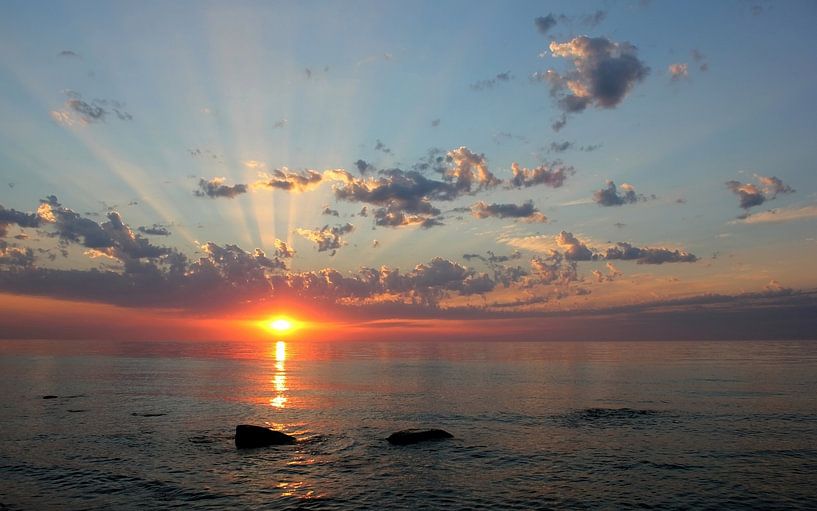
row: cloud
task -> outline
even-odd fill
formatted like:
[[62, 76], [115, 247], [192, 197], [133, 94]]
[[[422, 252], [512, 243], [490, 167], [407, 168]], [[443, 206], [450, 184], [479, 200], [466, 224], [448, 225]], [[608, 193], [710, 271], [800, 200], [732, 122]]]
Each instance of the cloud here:
[[164, 226], [159, 224], [154, 224], [150, 227], [144, 226], [138, 226], [137, 231], [143, 234], [161, 236], [168, 236], [172, 233]]
[[526, 222], [535, 223], [547, 223], [547, 218], [534, 206], [532, 201], [528, 201], [520, 205], [514, 204], [488, 204], [481, 201], [474, 204], [471, 208], [472, 215], [477, 218], [483, 219], [489, 217], [522, 219]]
[[359, 159], [355, 162], [355, 166], [360, 174], [363, 175], [373, 172], [376, 170], [374, 166], [361, 159]]
[[257, 188], [269, 188], [295, 192], [302, 192], [316, 188], [324, 179], [324, 174], [313, 170], [307, 170], [300, 172], [291, 171], [284, 166], [283, 168], [274, 170], [270, 173], [261, 173], [261, 179], [252, 185]]
[[646, 196], [636, 193], [632, 185], [625, 183], [620, 186], [622, 194], [618, 192], [615, 183], [608, 179], [606, 187], [594, 192], [593, 199], [598, 205], [607, 207], [612, 206], [620, 206], [626, 204], [633, 204], [638, 202], [647, 200]]
[[317, 245], [318, 252], [331, 251], [331, 256], [333, 256], [339, 248], [346, 244], [341, 238], [344, 235], [354, 231], [354, 226], [349, 223], [331, 227], [327, 225], [319, 229], [312, 230], [300, 228], [296, 229], [296, 233], [313, 242]]
[[118, 119], [124, 121], [129, 121], [133, 119], [132, 115], [124, 110], [124, 104], [118, 101], [103, 99], [94, 99], [90, 101], [83, 100], [81, 94], [70, 90], [65, 93], [67, 97], [62, 109], [52, 111], [51, 115], [54, 120], [62, 124], [70, 126], [75, 124], [86, 125], [99, 122], [103, 122], [112, 115]]
[[704, 54], [697, 49], [692, 49], [690, 53], [693, 60], [698, 66], [700, 71], [705, 72], [709, 70], [709, 65]]
[[431, 127], [437, 127], [440, 125], [441, 121], [439, 118], [438, 118], [431, 120]]
[[817, 204], [810, 204], [802, 207], [782, 208], [774, 209], [759, 213], [752, 214], [744, 217], [737, 222], [741, 223], [749, 224], [772, 223], [781, 223], [805, 219], [817, 218]]
[[683, 79], [687, 79], [689, 76], [688, 69], [688, 65], [685, 63], [676, 63], [668, 65], [668, 73], [672, 81], [679, 81]]
[[339, 217], [339, 212], [336, 210], [332, 209], [328, 206], [325, 206], [321, 213], [323, 215]]
[[69, 58], [81, 58], [81, 56], [77, 53], [71, 50], [63, 50], [58, 53], [59, 58], [60, 57]]
[[21, 268], [27, 268], [33, 265], [35, 258], [33, 250], [30, 248], [25, 248], [12, 246], [0, 239], [0, 269], [4, 266], [8, 267]]
[[546, 16], [535, 18], [534, 23], [537, 30], [540, 34], [545, 35], [557, 24], [557, 20], [555, 16], [551, 13]]
[[199, 189], [194, 191], [194, 195], [201, 197], [217, 198], [221, 197], [228, 198], [233, 198], [241, 194], [247, 193], [249, 187], [245, 184], [225, 185], [226, 178], [222, 177], [215, 177], [209, 180], [202, 178], [198, 182]]
[[39, 215], [32, 213], [27, 213], [15, 210], [16, 209], [7, 209], [0, 205], [0, 238], [5, 237], [8, 231], [7, 230], [8, 225], [14, 224], [24, 228], [35, 228], [40, 226], [41, 222]]
[[564, 152], [571, 148], [574, 144], [568, 141], [564, 141], [562, 142], [551, 142], [549, 152], [554, 152], [559, 153]]
[[[580, 36], [563, 43], [551, 42], [549, 48], [554, 57], [571, 59], [572, 69], [562, 74], [551, 68], [543, 73], [539, 72], [533, 75], [533, 79], [546, 82], [550, 85], [551, 94], [557, 101], [557, 106], [567, 114], [580, 112], [591, 106], [598, 108], [613, 108], [620, 104], [629, 92], [649, 74], [649, 68], [638, 58], [636, 47], [627, 42], [618, 43], [602, 37], [591, 38], [586, 36]], [[567, 119], [563, 118], [562, 123]]]
[[480, 80], [469, 85], [470, 89], [476, 91], [480, 91], [488, 89], [493, 89], [499, 84], [503, 82], [508, 82], [513, 79], [513, 77], [508, 70], [507, 72], [498, 73], [492, 78], [488, 79]]
[[598, 10], [592, 13], [583, 15], [580, 19], [581, 23], [589, 27], [593, 28], [597, 26], [603, 22], [607, 17], [607, 12], [603, 10]]
[[575, 173], [575, 169], [571, 166], [567, 166], [558, 161], [553, 162], [547, 162], [537, 167], [530, 169], [520, 167], [518, 163], [513, 162], [512, 167], [513, 176], [508, 184], [509, 187], [528, 187], [540, 184], [554, 188], [558, 188], [562, 186], [567, 176]]
[[609, 260], [634, 260], [639, 264], [657, 264], [683, 262], [696, 262], [698, 259], [695, 255], [684, 251], [661, 248], [639, 248], [625, 242], [618, 242], [614, 246], [607, 249], [603, 257]]
[[376, 225], [392, 227], [417, 224], [427, 227], [442, 225], [437, 217], [442, 212], [432, 204], [432, 200], [448, 201], [498, 186], [502, 182], [489, 171], [484, 155], [475, 153], [464, 146], [448, 152], [445, 157], [435, 155], [429, 157], [433, 162], [421, 166], [426, 169], [432, 167], [443, 174], [442, 180], [430, 179], [417, 170], [388, 169], [379, 171], [379, 176], [356, 178], [346, 172], [333, 189], [336, 199], [344, 201], [365, 203], [379, 207], [373, 211]]
[[750, 183], [743, 183], [733, 180], [725, 182], [726, 187], [739, 197], [739, 201], [740, 207], [746, 210], [756, 206], [760, 205], [769, 200], [775, 199], [778, 194], [788, 194], [796, 192], [793, 188], [785, 184], [778, 178], [773, 176], [769, 177], [756, 175], [755, 178], [761, 186]]
[[392, 153], [391, 149], [386, 146], [381, 140], [377, 139], [376, 142], [374, 149], [377, 151], [380, 151], [386, 154], [390, 154]]
[[565, 258], [572, 261], [588, 261], [593, 259], [593, 252], [582, 242], [575, 237], [572, 233], [566, 231], [562, 231], [554, 238], [559, 248], [563, 250]]

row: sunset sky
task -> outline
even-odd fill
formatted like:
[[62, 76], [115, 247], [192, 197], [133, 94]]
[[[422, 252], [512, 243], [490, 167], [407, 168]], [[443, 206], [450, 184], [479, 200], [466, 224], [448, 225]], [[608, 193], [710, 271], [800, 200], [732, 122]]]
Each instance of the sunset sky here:
[[267, 319], [284, 315], [300, 322], [292, 335], [328, 339], [512, 338], [517, 339], [807, 338], [817, 329], [817, 72], [817, 2], [673, 2], [624, 0], [597, 2], [53, 2], [5, 1], [0, 4], [0, 337], [195, 339], [273, 335], [262, 327]]

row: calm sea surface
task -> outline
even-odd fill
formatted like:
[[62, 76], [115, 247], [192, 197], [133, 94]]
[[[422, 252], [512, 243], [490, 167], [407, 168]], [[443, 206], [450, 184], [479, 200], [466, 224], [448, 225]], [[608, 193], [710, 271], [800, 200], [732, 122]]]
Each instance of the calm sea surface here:
[[[0, 341], [0, 509], [144, 509], [177, 507], [187, 509], [538, 509], [551, 508], [770, 509], [817, 508], [817, 342], [493, 343], [312, 343], [304, 341], [257, 343]], [[265, 424], [299, 437], [298, 445], [237, 451], [233, 443], [234, 427], [239, 423]], [[383, 438], [400, 428], [441, 427], [456, 435], [454, 440], [403, 447], [390, 446]]]

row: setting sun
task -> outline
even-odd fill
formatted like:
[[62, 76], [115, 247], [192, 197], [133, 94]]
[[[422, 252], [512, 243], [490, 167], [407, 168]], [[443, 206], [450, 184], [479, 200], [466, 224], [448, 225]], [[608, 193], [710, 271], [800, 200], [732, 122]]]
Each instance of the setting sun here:
[[294, 325], [293, 321], [287, 318], [281, 318], [279, 317], [266, 322], [265, 326], [267, 330], [277, 333], [285, 333], [289, 332], [294, 329]]

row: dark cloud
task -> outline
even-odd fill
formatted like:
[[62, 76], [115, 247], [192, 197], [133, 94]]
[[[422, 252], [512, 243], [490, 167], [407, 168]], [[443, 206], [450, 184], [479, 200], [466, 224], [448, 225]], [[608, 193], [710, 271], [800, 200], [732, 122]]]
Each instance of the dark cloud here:
[[760, 186], [750, 183], [742, 183], [738, 181], [732, 180], [725, 183], [730, 190], [739, 197], [740, 207], [746, 210], [762, 204], [767, 201], [775, 199], [778, 194], [788, 194], [796, 192], [793, 188], [785, 184], [778, 177], [755, 176], [756, 179]]
[[143, 234], [161, 236], [168, 236], [172, 234], [165, 226], [158, 224], [154, 224], [151, 226], [138, 226], [137, 231]]
[[503, 82], [508, 82], [513, 79], [513, 77], [508, 70], [507, 72], [497, 73], [493, 78], [489, 79], [480, 80], [469, 85], [470, 89], [476, 91], [480, 91], [488, 89], [493, 89], [499, 84]]
[[634, 260], [639, 264], [657, 264], [681, 262], [695, 262], [699, 259], [693, 254], [678, 250], [674, 250], [663, 248], [639, 248], [625, 242], [618, 242], [615, 246], [607, 249], [603, 257], [609, 260]]
[[120, 120], [129, 121], [133, 119], [132, 115], [128, 112], [124, 110], [124, 104], [118, 101], [103, 99], [95, 99], [88, 101], [84, 100], [80, 94], [74, 91], [66, 91], [67, 98], [63, 106], [63, 110], [56, 110], [51, 112], [52, 118], [58, 122], [67, 125], [71, 125], [76, 123], [85, 124], [89, 124], [99, 122], [103, 122], [112, 115]]
[[431, 127], [438, 127], [440, 124], [441, 120], [438, 118], [431, 120]]
[[80, 58], [80, 55], [75, 52], [71, 50], [63, 50], [58, 53], [59, 58], [60, 57], [73, 58]]
[[355, 230], [354, 225], [348, 223], [331, 227], [327, 225], [319, 229], [312, 230], [300, 228], [296, 229], [296, 233], [313, 242], [317, 245], [318, 252], [331, 251], [330, 255], [334, 255], [339, 248], [346, 244], [342, 239], [342, 236]]
[[594, 202], [601, 206], [619, 206], [627, 204], [633, 204], [638, 202], [647, 200], [647, 197], [641, 194], [637, 194], [633, 186], [629, 184], [625, 183], [620, 186], [620, 194], [613, 181], [608, 180], [606, 187], [594, 192], [593, 197]]
[[202, 178], [198, 182], [199, 189], [194, 191], [194, 195], [201, 197], [217, 198], [221, 197], [228, 198], [233, 198], [241, 194], [247, 193], [249, 187], [245, 184], [225, 185], [225, 178], [221, 177], [215, 177], [209, 180]]
[[[550, 85], [551, 94], [557, 101], [558, 106], [567, 114], [580, 112], [591, 106], [598, 108], [614, 108], [621, 102], [637, 83], [641, 82], [649, 74], [649, 68], [638, 58], [636, 47], [627, 42], [618, 43], [602, 37], [590, 38], [583, 35], [563, 43], [551, 42], [550, 51], [553, 56], [571, 59], [573, 68], [562, 74], [553, 69], [533, 75], [533, 79], [546, 82]], [[556, 123], [564, 125], [566, 116]]]
[[531, 169], [523, 168], [516, 163], [512, 163], [512, 171], [513, 175], [508, 184], [509, 187], [528, 187], [540, 184], [554, 188], [558, 188], [562, 186], [567, 176], [575, 173], [575, 169], [571, 166], [567, 166], [558, 161], [546, 162], [539, 166]]
[[376, 151], [380, 151], [386, 154], [390, 154], [392, 153], [391, 149], [386, 146], [381, 140], [377, 139], [374, 148]]
[[356, 168], [361, 175], [365, 175], [369, 173], [374, 172], [375, 170], [374, 166], [359, 158], [355, 163]]
[[0, 205], [0, 238], [5, 237], [7, 234], [8, 225], [14, 224], [24, 228], [35, 228], [40, 226], [41, 220], [37, 214], [18, 211], [14, 209], [7, 209]]
[[547, 223], [547, 218], [534, 206], [532, 201], [528, 201], [520, 205], [514, 204], [489, 204], [481, 201], [474, 204], [471, 208], [472, 215], [481, 219], [492, 217], [521, 219], [527, 222], [532, 222]]
[[339, 217], [339, 212], [336, 210], [332, 209], [328, 206], [325, 206], [321, 213], [323, 215]]
[[550, 30], [557, 24], [557, 20], [555, 16], [551, 13], [546, 16], [542, 16], [535, 18], [534, 23], [536, 28], [539, 33], [543, 35], [547, 35]]
[[548, 151], [558, 153], [564, 152], [571, 148], [574, 144], [568, 141], [561, 142], [552, 142]]

